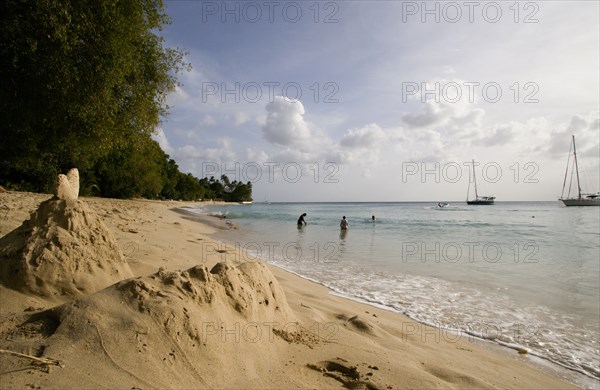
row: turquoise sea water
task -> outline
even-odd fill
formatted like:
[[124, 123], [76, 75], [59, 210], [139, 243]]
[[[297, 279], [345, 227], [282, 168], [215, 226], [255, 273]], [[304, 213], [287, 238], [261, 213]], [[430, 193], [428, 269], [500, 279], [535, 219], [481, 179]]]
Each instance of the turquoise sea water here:
[[[556, 202], [500, 202], [493, 206], [470, 206], [458, 202], [442, 209], [431, 203], [284, 203], [214, 206], [198, 211], [224, 214], [239, 226], [238, 231], [221, 233], [217, 238], [239, 246], [245, 254], [256, 255], [273, 264], [325, 285], [340, 294], [389, 307], [424, 323], [455, 330], [466, 337], [473, 335], [513, 347], [525, 348], [531, 353], [600, 380], [600, 214], [598, 208], [567, 208]], [[345, 214], [351, 226], [346, 233], [339, 230], [339, 221]], [[295, 221], [305, 211], [308, 225], [299, 229]]]

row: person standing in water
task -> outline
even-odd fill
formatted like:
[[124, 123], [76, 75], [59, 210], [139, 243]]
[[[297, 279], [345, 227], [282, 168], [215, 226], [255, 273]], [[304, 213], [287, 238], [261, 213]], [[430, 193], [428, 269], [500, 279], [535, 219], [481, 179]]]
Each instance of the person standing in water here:
[[345, 216], [344, 215], [340, 223], [340, 227], [343, 231], [344, 230], [348, 229], [349, 225], [348, 221], [347, 221]]
[[372, 218], [372, 222], [375, 222], [376, 219], [374, 215], [373, 214], [371, 220]]
[[307, 225], [306, 220], [305, 222], [304, 217], [308, 214], [304, 213], [298, 218], [297, 224], [299, 227], [304, 225], [305, 226]]

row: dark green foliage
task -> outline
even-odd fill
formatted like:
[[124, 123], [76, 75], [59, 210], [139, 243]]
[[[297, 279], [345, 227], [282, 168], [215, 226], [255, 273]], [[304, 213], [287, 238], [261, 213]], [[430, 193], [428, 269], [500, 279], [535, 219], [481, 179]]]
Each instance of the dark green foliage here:
[[245, 183], [235, 181], [231, 184], [228, 178], [224, 174], [221, 178], [221, 182], [213, 177], [209, 179], [205, 178], [199, 180], [192, 175], [181, 173], [173, 160], [169, 160], [167, 164], [167, 170], [171, 168], [172, 176], [167, 175], [167, 183], [163, 188], [161, 194], [161, 198], [168, 199], [197, 200], [202, 199], [220, 199], [231, 202], [252, 201], [252, 186], [251, 182]]
[[96, 164], [93, 169], [98, 178], [98, 185], [101, 195], [107, 197], [125, 198], [138, 197], [154, 198], [158, 197], [166, 181], [166, 173], [164, 167], [166, 156], [160, 147], [155, 141], [145, 137], [123, 149], [116, 149]]
[[81, 194], [120, 197], [144, 196], [149, 198], [192, 199], [208, 197], [247, 200], [251, 195], [247, 185], [211, 183], [180, 172], [176, 163], [167, 156], [151, 138], [151, 134], [167, 111], [165, 98], [176, 86], [175, 74], [184, 66], [182, 50], [163, 47], [163, 40], [157, 33], [169, 20], [163, 9], [162, 0], [1, 0], [0, 5], [0, 81], [0, 183], [10, 189], [51, 192], [57, 175], [73, 167], [79, 168], [81, 177]]
[[237, 202], [242, 201], [251, 200], [252, 186], [251, 181], [245, 184], [241, 182], [236, 181], [230, 182], [226, 175], [221, 175], [221, 181], [223, 189], [223, 194], [222, 198], [226, 201], [233, 201]]
[[1, 25], [0, 66], [0, 126], [2, 133], [0, 140], [0, 178], [15, 186], [24, 181], [31, 190], [48, 191], [56, 173], [75, 166], [82, 170], [90, 169], [101, 158], [105, 158], [117, 149], [127, 148], [130, 139], [143, 135], [149, 137], [167, 108], [164, 104], [165, 97], [177, 85], [173, 73], [183, 65], [181, 51], [164, 48], [160, 37], [154, 33], [168, 20], [160, 1], [79, 0], [75, 1], [35, 0], [3, 0], [0, 4]]

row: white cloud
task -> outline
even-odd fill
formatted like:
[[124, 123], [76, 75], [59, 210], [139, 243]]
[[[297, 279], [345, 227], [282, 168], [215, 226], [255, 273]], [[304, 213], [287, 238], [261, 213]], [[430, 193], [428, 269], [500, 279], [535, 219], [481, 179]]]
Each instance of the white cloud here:
[[368, 148], [377, 146], [382, 141], [386, 139], [386, 135], [379, 125], [373, 123], [358, 129], [349, 129], [340, 141], [341, 146], [353, 148]]
[[173, 149], [169, 143], [169, 142], [162, 128], [157, 128], [153, 134], [152, 135], [152, 139], [154, 139], [160, 146], [162, 150], [166, 153], [170, 155], [172, 155], [173, 151]]
[[218, 162], [216, 163], [224, 162], [229, 163], [237, 161], [236, 154], [230, 139], [224, 138], [218, 140], [217, 147], [207, 148], [202, 148], [192, 145], [186, 145], [177, 149], [177, 157], [183, 161], [196, 160], [202, 162]]
[[176, 106], [183, 105], [187, 104], [190, 100], [191, 98], [189, 94], [182, 88], [178, 85], [172, 93], [168, 95], [167, 100], [167, 104], [170, 106]]
[[596, 158], [600, 157], [599, 145], [600, 141], [599, 115], [599, 111], [593, 111], [586, 114], [573, 115], [568, 125], [564, 124], [557, 130], [553, 131], [546, 147], [544, 151], [553, 156], [567, 155], [571, 134], [576, 136], [577, 152], [582, 156]]
[[451, 115], [452, 111], [450, 110], [448, 105], [443, 103], [441, 104], [434, 101], [425, 101], [422, 111], [415, 113], [407, 113], [402, 116], [402, 119], [404, 123], [412, 127], [425, 127], [440, 124]]
[[253, 148], [249, 147], [245, 149], [246, 155], [246, 161], [261, 164], [268, 161], [269, 157], [268, 155], [265, 151], [261, 150], [256, 150]]
[[506, 124], [502, 124], [490, 130], [488, 134], [479, 140], [479, 143], [487, 147], [497, 146], [501, 146], [515, 141], [515, 137], [518, 135], [517, 128], [522, 127], [518, 124], [512, 123], [508, 123]]
[[261, 126], [264, 126], [266, 123], [267, 116], [263, 114], [259, 115], [257, 115], [254, 119], [257, 124]]
[[473, 130], [481, 126], [485, 111], [477, 105], [479, 100], [475, 94], [469, 89], [466, 81], [458, 79], [435, 79], [422, 85], [416, 93], [409, 96], [413, 101], [421, 101], [422, 107], [420, 111], [402, 114], [402, 122], [412, 128], [436, 128], [451, 135], [455, 138], [464, 138], [471, 137]]
[[401, 160], [407, 162], [418, 161], [422, 162], [441, 161], [448, 159], [450, 155], [440, 133], [434, 130], [428, 129], [395, 128], [396, 136], [403, 141], [398, 143], [394, 146], [394, 156], [398, 156]]
[[404, 162], [419, 161], [426, 162], [443, 160], [450, 155], [446, 149], [440, 133], [427, 128], [415, 129], [400, 127], [394, 127], [384, 128], [376, 123], [372, 123], [361, 128], [348, 130], [340, 141], [340, 147], [334, 152], [340, 164], [344, 164], [358, 168], [362, 177], [369, 177], [383, 166], [388, 167]]
[[266, 122], [262, 129], [265, 139], [272, 143], [283, 146], [293, 146], [303, 148], [307, 146], [306, 143], [311, 137], [311, 132], [308, 124], [303, 117], [305, 113], [303, 104], [299, 101], [292, 101], [286, 97], [276, 96], [273, 101], [269, 102], [266, 106], [267, 114]]
[[209, 114], [207, 114], [198, 122], [198, 126], [201, 127], [205, 127], [212, 126], [216, 124], [216, 119], [215, 121], [214, 117]]
[[340, 163], [352, 165], [358, 167], [362, 177], [370, 177], [372, 173], [372, 169], [378, 165], [380, 161], [381, 149], [386, 146], [386, 140], [389, 138], [385, 131], [376, 123], [372, 123], [360, 128], [347, 130], [340, 142], [340, 149], [337, 154], [337, 159]]
[[235, 126], [239, 126], [245, 123], [250, 121], [250, 118], [246, 113], [242, 112], [236, 112], [234, 116], [234, 118]]
[[577, 114], [572, 116], [568, 123], [554, 123], [544, 117], [531, 118], [524, 122], [512, 121], [493, 125], [483, 129], [473, 137], [472, 144], [495, 150], [509, 146], [512, 154], [519, 156], [534, 156], [538, 159], [558, 159], [567, 157], [572, 134], [576, 136], [578, 156], [600, 159], [600, 142], [599, 115], [598, 111], [593, 111], [587, 114]]

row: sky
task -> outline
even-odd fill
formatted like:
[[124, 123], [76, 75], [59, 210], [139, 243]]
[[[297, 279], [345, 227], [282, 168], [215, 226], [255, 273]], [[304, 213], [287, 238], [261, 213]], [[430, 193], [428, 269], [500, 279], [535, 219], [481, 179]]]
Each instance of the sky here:
[[179, 164], [181, 170], [199, 177], [227, 175], [231, 180], [253, 183], [253, 200], [277, 202], [350, 201], [465, 201], [474, 162], [479, 195], [495, 195], [498, 201], [533, 200], [557, 200], [561, 195], [571, 139], [575, 134], [582, 190], [596, 193], [600, 184], [600, 6], [598, 1], [460, 1], [456, 2], [368, 1], [308, 1], [166, 1], [166, 11], [173, 21], [161, 31], [166, 46], [183, 48], [192, 71], [179, 73], [180, 87], [167, 98], [171, 110], [154, 136], [164, 150]]

